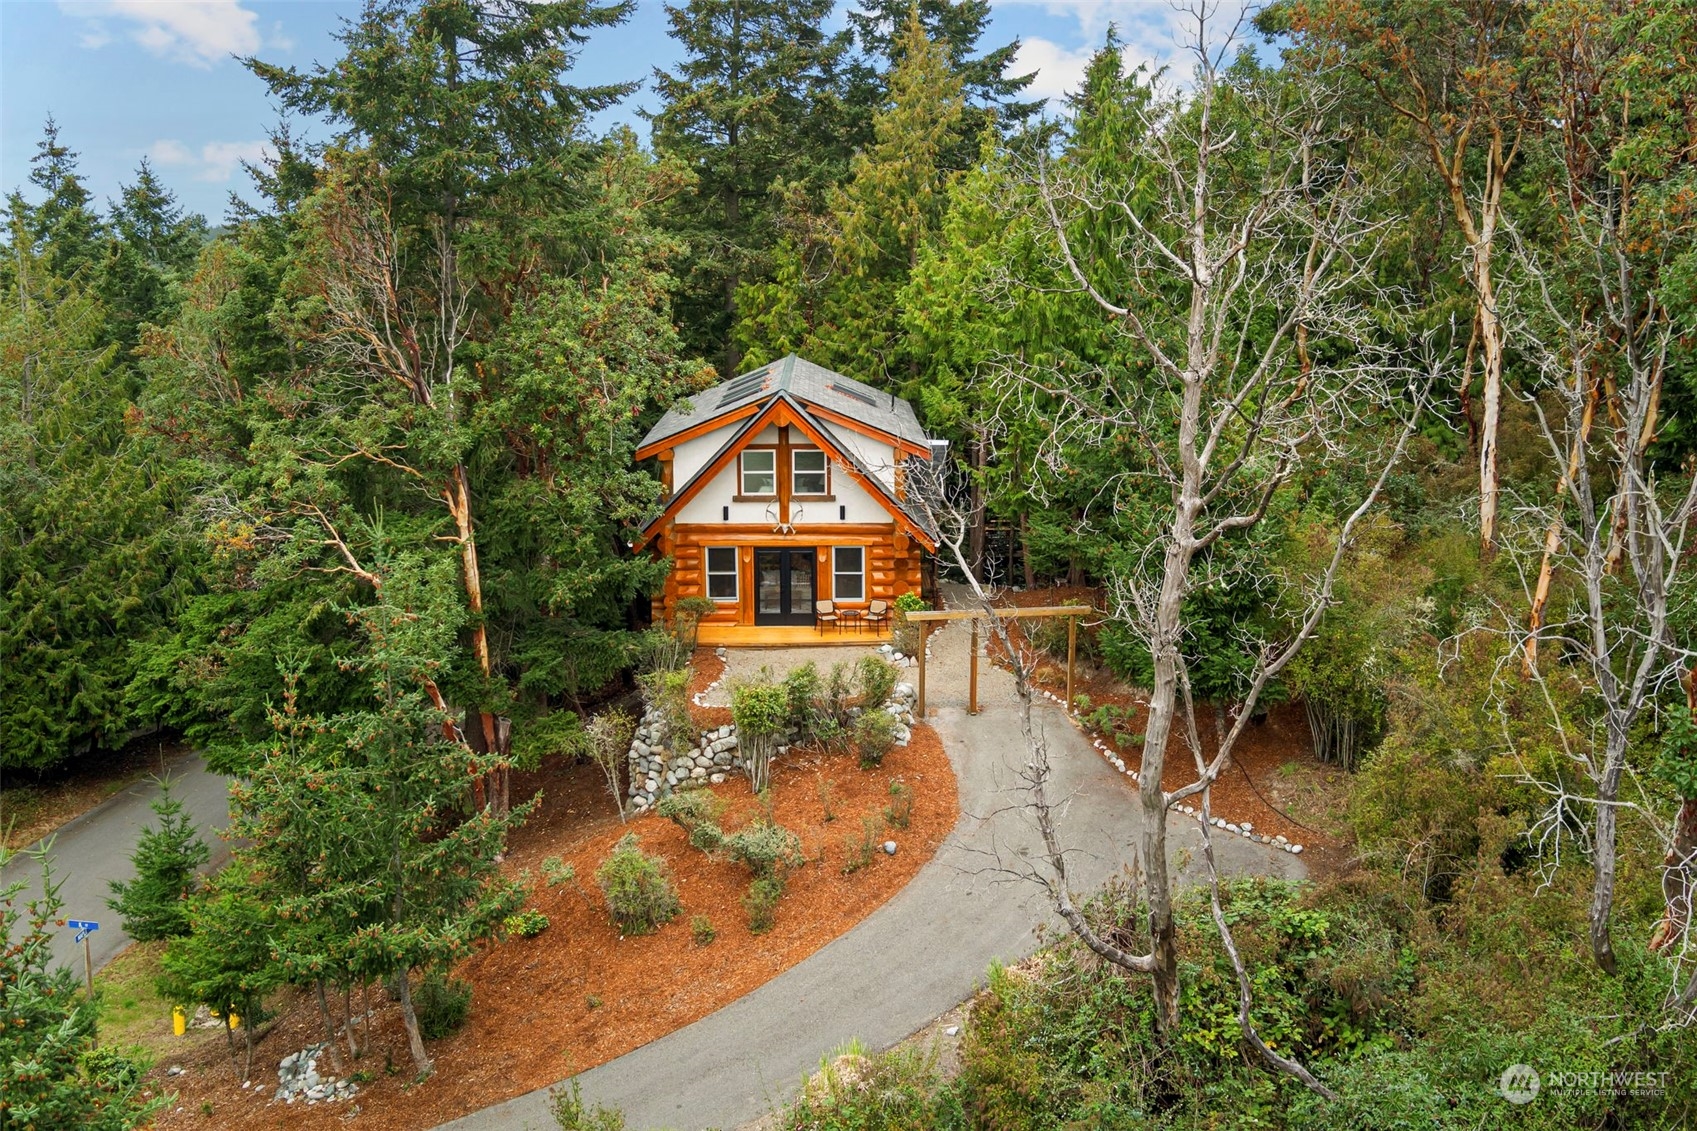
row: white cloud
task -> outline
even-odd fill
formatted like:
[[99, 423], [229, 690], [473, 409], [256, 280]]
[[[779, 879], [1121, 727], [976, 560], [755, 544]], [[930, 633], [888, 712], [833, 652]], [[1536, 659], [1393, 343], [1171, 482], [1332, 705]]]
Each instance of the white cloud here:
[[1036, 78], [1026, 92], [1032, 97], [1045, 97], [1051, 99], [1049, 110], [1054, 113], [1064, 109], [1065, 96], [1077, 90], [1090, 60], [1096, 49], [1093, 45], [1070, 50], [1039, 36], [1022, 38], [1020, 49], [1007, 73], [1019, 76], [1036, 71]]
[[239, 171], [243, 162], [258, 163], [271, 152], [265, 141], [238, 141], [234, 142], [213, 142], [203, 146], [201, 155], [203, 167], [196, 175], [198, 180], [222, 183], [233, 179]]
[[108, 23], [128, 26], [130, 38], [155, 55], [205, 69], [234, 55], [252, 54], [263, 44], [257, 26], [257, 14], [243, 7], [240, 0], [83, 0], [76, 2], [60, 0], [61, 11], [89, 23], [89, 30], [82, 38], [83, 46], [98, 47], [112, 41]]
[[206, 143], [197, 152], [177, 139], [159, 139], [147, 148], [148, 155], [157, 165], [183, 167], [189, 171], [195, 180], [210, 183], [227, 183], [237, 175], [244, 161], [257, 163], [270, 154], [269, 145], [263, 141], [217, 141]]
[[[1186, 4], [1159, 0], [992, 0], [997, 7], [1038, 7], [1058, 23], [1069, 20], [1077, 27], [1074, 37], [1057, 33], [1055, 38], [1023, 35], [1021, 49], [1008, 74], [1039, 73], [1031, 88], [1034, 94], [1050, 97], [1050, 112], [1063, 112], [1064, 94], [1077, 90], [1092, 55], [1103, 45], [1110, 24], [1122, 44], [1122, 57], [1128, 69], [1147, 63], [1152, 73], [1166, 67], [1166, 85], [1188, 88], [1195, 64], [1194, 43], [1197, 32], [1195, 17]], [[1208, 37], [1217, 49], [1219, 42], [1254, 4], [1243, 0], [1208, 0]], [[1239, 41], [1253, 41], [1253, 33], [1240, 26]]]

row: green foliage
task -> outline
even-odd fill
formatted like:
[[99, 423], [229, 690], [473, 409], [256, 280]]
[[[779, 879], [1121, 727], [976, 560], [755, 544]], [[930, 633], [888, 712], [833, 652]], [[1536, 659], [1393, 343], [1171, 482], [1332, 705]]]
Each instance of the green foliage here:
[[1655, 774], [1682, 798], [1697, 798], [1697, 726], [1688, 707], [1684, 705], [1677, 705], [1664, 713], [1662, 717], [1660, 755], [1654, 767]]
[[876, 709], [888, 702], [900, 677], [900, 671], [893, 663], [879, 655], [869, 654], [858, 660], [855, 669], [855, 680], [862, 708]]
[[715, 612], [717, 607], [713, 601], [703, 597], [685, 597], [676, 602], [673, 611], [673, 633], [677, 638], [681, 649], [686, 653], [693, 653], [696, 647], [700, 622], [702, 618]]
[[858, 837], [851, 834], [845, 836], [843, 842], [844, 862], [840, 870], [845, 874], [850, 874], [870, 866], [873, 862], [879, 839], [879, 830], [877, 822], [871, 815], [862, 817], [861, 831]]
[[891, 827], [904, 829], [910, 826], [914, 797], [913, 789], [904, 783], [892, 781], [889, 790], [891, 800], [884, 810], [884, 821]]
[[623, 935], [647, 935], [675, 917], [682, 910], [663, 860], [642, 853], [636, 834], [622, 836], [610, 855], [597, 869], [596, 878], [614, 922]]
[[704, 947], [711, 944], [717, 938], [717, 932], [709, 916], [697, 914], [691, 917], [690, 925], [692, 941], [699, 947]]
[[550, 1112], [561, 1131], [625, 1131], [627, 1124], [620, 1110], [608, 1108], [598, 1103], [587, 1107], [582, 1100], [580, 1083], [574, 1079], [567, 1085], [561, 1085], [549, 1091]]
[[[98, 1007], [84, 995], [77, 976], [69, 968], [53, 966], [50, 948], [53, 927], [62, 910], [58, 886], [42, 857], [44, 894], [24, 908], [17, 904], [24, 885], [19, 881], [0, 886], [0, 936], [10, 941], [0, 953], [0, 1126], [23, 1128], [86, 1128], [92, 1131], [126, 1131], [148, 1125], [170, 1097], [142, 1098], [140, 1072], [120, 1056], [101, 1056], [95, 1049]], [[0, 851], [0, 864], [9, 864], [19, 856]]]
[[546, 883], [551, 887], [559, 886], [563, 884], [574, 882], [576, 878], [575, 867], [564, 863], [559, 856], [549, 856], [542, 861], [541, 868]]
[[[807, 1083], [800, 1098], [777, 1115], [776, 1127], [782, 1131], [953, 1131], [969, 1126], [957, 1091], [948, 1087], [939, 1068], [936, 1048], [923, 1052], [903, 1048], [871, 1058], [854, 1052], [824, 1061], [819, 1074]], [[991, 1122], [987, 1126], [1005, 1126]]]
[[238, 855], [207, 887], [188, 902], [188, 934], [171, 939], [161, 959], [158, 992], [164, 999], [187, 1006], [203, 1005], [221, 1017], [238, 1016], [249, 1030], [263, 1017], [267, 998], [284, 982], [285, 970], [276, 960], [268, 938], [283, 925], [264, 880], [248, 860]]
[[126, 933], [140, 942], [179, 936], [188, 933], [186, 902], [195, 890], [197, 870], [210, 859], [210, 850], [198, 834], [181, 801], [171, 795], [169, 780], [161, 782], [161, 794], [150, 806], [158, 819], [158, 828], [144, 827], [136, 850], [131, 859], [137, 875], [130, 882], [109, 881], [114, 896], [107, 904], [121, 915]]
[[648, 706], [658, 713], [666, 731], [666, 739], [674, 751], [681, 751], [693, 745], [695, 734], [693, 721], [689, 711], [688, 691], [690, 672], [686, 666], [673, 669], [659, 668], [643, 674], [640, 681]]
[[412, 998], [421, 1034], [425, 1039], [434, 1040], [448, 1036], [462, 1027], [469, 1015], [473, 992], [472, 985], [464, 980], [450, 977], [440, 968], [432, 968], [413, 991]]
[[502, 929], [509, 937], [532, 938], [547, 930], [550, 925], [550, 919], [545, 913], [533, 908], [527, 908], [506, 917], [502, 922]]
[[774, 879], [782, 886], [788, 873], [804, 864], [805, 860], [799, 837], [792, 831], [765, 818], [758, 818], [742, 828], [723, 837], [722, 848], [732, 859], [748, 868], [757, 879]]
[[704, 825], [717, 825], [725, 809], [725, 803], [709, 789], [693, 789], [673, 792], [660, 800], [655, 810], [658, 815], [671, 821], [692, 836], [698, 828]]
[[748, 918], [749, 929], [752, 934], [762, 934], [770, 930], [775, 924], [776, 909], [785, 889], [783, 881], [778, 876], [759, 876], [752, 881], [743, 902]]
[[870, 708], [862, 711], [855, 721], [852, 734], [853, 743], [862, 769], [872, 769], [877, 767], [894, 747], [900, 723], [892, 714], [880, 708]]
[[749, 682], [732, 688], [732, 716], [738, 732], [739, 741], [777, 738], [784, 734], [789, 716], [790, 700], [785, 687], [765, 682]]

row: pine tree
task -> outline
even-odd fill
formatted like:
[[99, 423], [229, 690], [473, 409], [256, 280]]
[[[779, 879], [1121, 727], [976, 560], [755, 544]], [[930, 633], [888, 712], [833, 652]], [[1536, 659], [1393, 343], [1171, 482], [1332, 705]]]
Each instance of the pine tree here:
[[[876, 115], [874, 144], [854, 158], [848, 183], [830, 195], [830, 270], [816, 303], [784, 295], [776, 283], [750, 289], [749, 310], [811, 310], [815, 320], [806, 333], [806, 352], [817, 362], [864, 380], [899, 388], [916, 383], [919, 363], [907, 348], [898, 300], [927, 238], [937, 229], [946, 206], [949, 175], [939, 166], [939, 155], [958, 122], [962, 105], [959, 79], [949, 71], [944, 53], [929, 39], [916, 14], [911, 12], [902, 36], [889, 102]], [[793, 243], [785, 250], [786, 276], [808, 286], [802, 267], [810, 250]], [[797, 337], [797, 326], [774, 327], [779, 337]], [[771, 356], [765, 342], [752, 342], [760, 356]], [[754, 337], [753, 327], [743, 328], [744, 340]]]
[[851, 41], [847, 31], [829, 35], [823, 30], [835, 0], [690, 0], [682, 6], [666, 5], [673, 38], [686, 50], [686, 60], [674, 73], [655, 68], [655, 81], [664, 108], [653, 117], [655, 151], [685, 162], [696, 175], [696, 186], [672, 205], [673, 228], [690, 242], [689, 272], [677, 307], [689, 348], [719, 361], [724, 372], [735, 373], [741, 357], [730, 332], [737, 314], [736, 289], [745, 279], [764, 277], [775, 234], [771, 189], [781, 181], [809, 185], [815, 195], [842, 171], [847, 152], [831, 135], [840, 113], [840, 63]]
[[25, 227], [34, 247], [43, 251], [48, 270], [56, 275], [68, 278], [95, 262], [99, 258], [103, 225], [90, 206], [91, 195], [83, 185], [77, 170], [78, 154], [60, 141], [58, 125], [50, 115], [31, 165], [29, 179], [44, 195], [42, 201], [25, 212]]
[[[89, 1131], [124, 1131], [149, 1124], [166, 1098], [141, 1099], [141, 1074], [92, 1071], [85, 1058], [95, 1049], [99, 1005], [83, 993], [76, 974], [67, 967], [51, 965], [52, 928], [62, 908], [58, 887], [42, 857], [44, 895], [21, 910], [16, 904], [24, 885], [20, 880], [0, 888], [0, 938], [8, 941], [0, 950], [0, 1127], [25, 1131], [72, 1127]], [[0, 867], [16, 857], [0, 849]]]
[[[954, 171], [965, 169], [978, 154], [979, 141], [987, 129], [1005, 133], [1026, 124], [1043, 106], [1043, 99], [1029, 100], [1021, 97], [1037, 76], [1034, 72], [1014, 77], [1006, 74], [1022, 47], [1018, 39], [980, 54], [975, 54], [991, 15], [990, 0], [864, 0], [848, 9], [847, 18], [863, 55], [852, 75], [850, 98], [867, 131], [871, 130], [871, 118], [903, 58], [906, 26], [911, 14], [917, 14], [928, 38], [945, 51], [947, 67], [961, 83], [964, 101], [961, 117], [942, 150], [941, 167]], [[865, 144], [865, 137], [858, 137], [856, 146]]]
[[121, 915], [126, 933], [138, 941], [150, 941], [188, 934], [187, 901], [196, 888], [198, 869], [210, 859], [210, 850], [198, 833], [181, 800], [171, 795], [168, 779], [161, 783], [161, 795], [150, 805], [158, 820], [158, 827], [144, 827], [132, 860], [136, 877], [128, 882], [108, 881], [115, 898], [108, 899], [107, 904]]

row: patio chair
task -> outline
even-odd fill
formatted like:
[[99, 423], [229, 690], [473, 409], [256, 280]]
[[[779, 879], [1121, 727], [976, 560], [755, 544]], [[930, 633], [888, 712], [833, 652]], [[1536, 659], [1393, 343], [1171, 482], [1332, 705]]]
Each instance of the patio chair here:
[[870, 625], [876, 631], [881, 632], [890, 620], [890, 608], [888, 602], [880, 599], [871, 601], [863, 615], [864, 622]]
[[828, 624], [838, 627], [840, 632], [841, 620], [831, 599], [816, 601], [816, 622], [821, 626]]

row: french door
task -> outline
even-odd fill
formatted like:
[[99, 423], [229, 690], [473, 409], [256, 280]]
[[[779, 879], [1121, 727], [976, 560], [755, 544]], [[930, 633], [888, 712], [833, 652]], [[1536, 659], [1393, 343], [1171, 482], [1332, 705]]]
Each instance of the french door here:
[[815, 621], [815, 547], [801, 548], [756, 548], [754, 555], [755, 591], [755, 624], [760, 625], [813, 625]]

